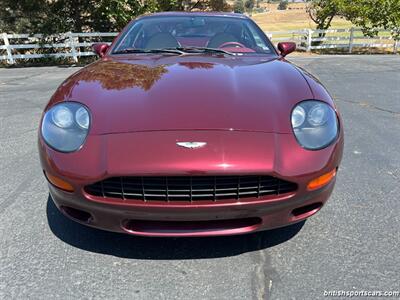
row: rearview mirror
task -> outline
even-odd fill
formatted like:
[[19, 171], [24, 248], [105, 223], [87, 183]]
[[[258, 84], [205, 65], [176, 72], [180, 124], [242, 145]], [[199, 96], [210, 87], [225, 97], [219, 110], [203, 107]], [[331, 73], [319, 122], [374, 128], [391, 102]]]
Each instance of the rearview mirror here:
[[105, 55], [106, 53], [109, 48], [109, 45], [106, 43], [94, 43], [92, 46], [93, 49], [96, 54], [100, 57], [106, 56]]
[[282, 57], [284, 57], [289, 54], [296, 50], [296, 43], [292, 42], [282, 42], [278, 43], [278, 50], [279, 50]]

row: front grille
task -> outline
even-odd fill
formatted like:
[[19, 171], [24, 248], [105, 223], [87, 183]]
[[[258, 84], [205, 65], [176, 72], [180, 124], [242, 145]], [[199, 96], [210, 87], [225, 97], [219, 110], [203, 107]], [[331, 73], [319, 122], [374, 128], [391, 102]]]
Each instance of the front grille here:
[[85, 187], [85, 191], [89, 194], [95, 196], [128, 200], [159, 201], [198, 201], [203, 200], [214, 201], [228, 199], [257, 198], [268, 195], [279, 195], [297, 190], [297, 184], [286, 181], [270, 176], [188, 176], [168, 177], [113, 177], [95, 183]]

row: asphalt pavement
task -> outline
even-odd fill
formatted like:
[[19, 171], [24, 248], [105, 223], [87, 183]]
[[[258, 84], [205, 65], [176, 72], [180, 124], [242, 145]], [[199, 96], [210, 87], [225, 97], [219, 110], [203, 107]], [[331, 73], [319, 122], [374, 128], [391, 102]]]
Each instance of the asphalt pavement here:
[[37, 130], [42, 110], [58, 85], [69, 75], [79, 69], [75, 67], [43, 67], [0, 69], [0, 299], [278, 299], [324, 299], [324, 291], [341, 290], [345, 291], [372, 290], [387, 291], [400, 290], [400, 101], [400, 55], [377, 56], [293, 56], [292, 61], [316, 75], [326, 86], [336, 100], [345, 122], [345, 151], [335, 190], [327, 205], [316, 215], [304, 223], [287, 228], [243, 236], [210, 238], [181, 238], [177, 239], [145, 238], [111, 233], [84, 227], [65, 218], [56, 209], [49, 198], [46, 182], [40, 167], [37, 150]]

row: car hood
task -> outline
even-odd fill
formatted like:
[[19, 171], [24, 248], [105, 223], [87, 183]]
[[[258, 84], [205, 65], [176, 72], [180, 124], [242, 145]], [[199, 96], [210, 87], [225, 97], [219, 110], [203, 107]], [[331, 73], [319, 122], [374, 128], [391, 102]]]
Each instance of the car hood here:
[[311, 90], [300, 71], [287, 61], [274, 58], [258, 57], [251, 58], [189, 55], [185, 56], [136, 56], [129, 57], [109, 57], [94, 63], [80, 70], [65, 81], [54, 95], [50, 105], [60, 101], [78, 101], [88, 106], [92, 116], [91, 134], [99, 134], [167, 130], [234, 130], [285, 133], [291, 133], [290, 114], [296, 102], [312, 98]]

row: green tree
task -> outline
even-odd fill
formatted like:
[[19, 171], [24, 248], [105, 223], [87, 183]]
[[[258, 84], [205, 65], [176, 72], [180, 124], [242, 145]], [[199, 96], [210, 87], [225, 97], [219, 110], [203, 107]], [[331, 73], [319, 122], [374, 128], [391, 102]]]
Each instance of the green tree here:
[[[72, 31], [76, 32], [87, 31], [116, 31], [120, 30], [131, 20], [141, 14], [148, 12], [178, 10], [192, 10], [196, 9], [224, 11], [230, 9], [225, 0], [17, 0], [1, 0], [0, 11], [0, 30], [4, 32], [29, 33], [41, 33], [48, 34]], [[242, 7], [241, 12], [245, 11]]]
[[398, 40], [400, 37], [400, 0], [311, 0], [307, 8], [310, 17], [317, 25], [317, 29], [328, 29], [330, 26], [332, 21], [335, 16], [341, 16], [352, 22], [354, 24], [362, 28], [365, 34], [372, 36], [376, 35], [379, 29], [384, 29], [392, 31], [392, 35]]
[[[156, 0], [157, 9], [161, 11], [166, 11], [183, 10], [184, 8], [184, 1], [180, 0]], [[146, 2], [145, 0], [144, 2]]]
[[43, 21], [41, 20], [45, 19], [48, 13], [48, 9], [46, 1], [42, 0], [28, 0], [24, 1], [2, 0], [0, 7], [0, 32], [31, 32], [35, 30]]
[[288, 2], [287, 0], [284, 0], [280, 1], [280, 2], [277, 8], [279, 10], [286, 10], [288, 6]]
[[255, 0], [245, 0], [244, 4], [245, 8], [246, 11], [251, 13], [255, 5]]
[[400, 39], [400, 0], [346, 0], [341, 8], [344, 16], [353, 23], [363, 29], [364, 34], [371, 36], [377, 35], [379, 29], [384, 29], [392, 31], [392, 35], [397, 39]]
[[234, 12], [237, 13], [244, 13], [245, 9], [243, 0], [235, 0], [234, 5]]
[[47, 34], [61, 32], [72, 31], [77, 32], [91, 30], [120, 30], [126, 23], [137, 15], [156, 9], [156, 2], [152, 0], [143, 3], [138, 0], [31, 0], [24, 0], [20, 1], [10, 0], [2, 0], [2, 4], [0, 8], [1, 31], [35, 33], [39, 32]]
[[341, 9], [343, 6], [341, 2], [343, 0], [311, 0], [307, 7], [307, 11], [309, 15], [313, 22], [317, 24], [316, 28], [322, 30], [328, 29], [329, 28], [334, 17], [341, 14]]
[[[96, 3], [90, 15], [91, 16], [86, 27], [81, 26], [73, 30], [86, 30], [88, 29], [98, 31], [116, 31], [120, 30], [130, 21], [136, 16], [149, 11], [154, 11], [157, 7], [157, 3], [154, 1], [147, 1], [143, 4], [137, 0], [101, 0]], [[81, 14], [77, 13], [76, 18], [78, 19], [83, 16], [85, 20], [87, 15], [82, 11]]]
[[227, 4], [226, 0], [185, 0], [187, 1], [183, 1], [183, 6], [184, 10], [191, 10], [198, 9], [203, 10], [224, 11], [228, 10], [229, 9], [229, 5]]
[[211, 10], [216, 11], [224, 11], [228, 8], [226, 3], [225, 0], [209, 0], [209, 6]]

